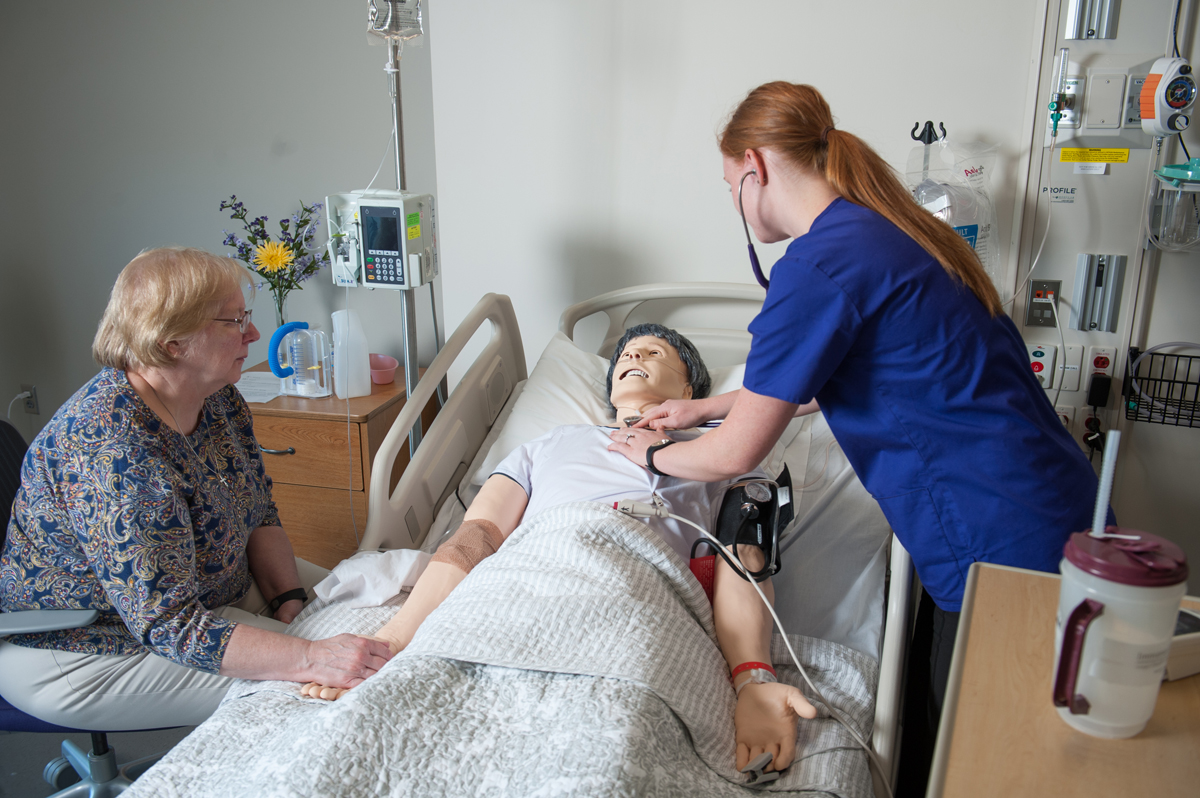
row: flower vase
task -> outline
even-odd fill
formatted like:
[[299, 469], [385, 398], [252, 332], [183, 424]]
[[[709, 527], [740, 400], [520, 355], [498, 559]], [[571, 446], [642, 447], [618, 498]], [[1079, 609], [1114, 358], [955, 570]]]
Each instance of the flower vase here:
[[287, 319], [286, 294], [281, 292], [274, 294], [274, 304], [277, 329], [287, 323]]

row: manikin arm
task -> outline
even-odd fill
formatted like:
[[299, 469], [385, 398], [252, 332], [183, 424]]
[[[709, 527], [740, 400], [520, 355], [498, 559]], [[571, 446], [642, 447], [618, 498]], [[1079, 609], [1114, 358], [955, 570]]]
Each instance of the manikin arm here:
[[[737, 750], [735, 763], [739, 769], [763, 753], [768, 751], [773, 757], [769, 770], [783, 770], [794, 760], [798, 717], [813, 718], [817, 712], [799, 690], [789, 685], [748, 683], [739, 692], [735, 718]], [[718, 558], [714, 580], [714, 618], [719, 645], [731, 670], [745, 662], [760, 662], [770, 664], [770, 643], [772, 631], [772, 618], [751, 584], [739, 576], [722, 558]], [[752, 571], [763, 567], [763, 554], [757, 547], [739, 546], [738, 552], [744, 564]], [[772, 603], [774, 598], [772, 583], [768, 579], [759, 586]], [[735, 688], [750, 680], [750, 674], [744, 672], [735, 677]]]
[[[431, 562], [418, 580], [403, 607], [375, 636], [387, 642], [395, 654], [407, 646], [423, 621], [467, 575], [465, 570], [445, 562]], [[498, 528], [506, 539], [519, 525], [529, 498], [517, 483], [505, 476], [493, 475], [486, 482], [464, 516], [464, 522], [475, 520], [491, 521]]]
[[[375, 634], [375, 638], [386, 642], [392, 654], [398, 653], [410, 643], [417, 630], [424, 621], [467, 575], [465, 570], [447, 562], [432, 561], [426, 568], [414, 586], [407, 601], [395, 616]], [[464, 523], [477, 520], [487, 521], [495, 525], [506, 539], [514, 531], [521, 521], [528, 503], [528, 496], [516, 482], [504, 476], [493, 475], [485, 483], [464, 516]], [[333, 700], [346, 691], [314, 683], [303, 686], [302, 693], [308, 696]]]

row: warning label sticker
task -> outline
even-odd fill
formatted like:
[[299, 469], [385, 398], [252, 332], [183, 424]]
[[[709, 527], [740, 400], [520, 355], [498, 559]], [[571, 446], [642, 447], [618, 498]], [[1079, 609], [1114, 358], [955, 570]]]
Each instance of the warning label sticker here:
[[1064, 148], [1060, 149], [1060, 163], [1128, 163], [1130, 149], [1126, 148]]

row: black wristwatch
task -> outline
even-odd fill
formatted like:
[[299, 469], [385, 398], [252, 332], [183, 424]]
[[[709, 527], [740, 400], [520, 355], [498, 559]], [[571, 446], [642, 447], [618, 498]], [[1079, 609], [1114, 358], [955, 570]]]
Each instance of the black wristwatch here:
[[286, 591], [280, 594], [270, 601], [268, 605], [273, 615], [285, 603], [291, 600], [298, 599], [305, 603], [308, 601], [308, 595], [305, 589], [301, 587]]
[[668, 439], [664, 439], [659, 442], [648, 447], [646, 454], [646, 465], [649, 471], [658, 476], [669, 476], [669, 475], [657, 469], [654, 464], [653, 458], [656, 451], [676, 443], [676, 441]]

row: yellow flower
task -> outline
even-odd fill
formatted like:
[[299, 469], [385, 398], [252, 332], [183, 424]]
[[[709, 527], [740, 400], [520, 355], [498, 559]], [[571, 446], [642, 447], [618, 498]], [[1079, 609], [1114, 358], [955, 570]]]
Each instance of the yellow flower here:
[[260, 271], [268, 274], [277, 272], [292, 264], [294, 260], [294, 254], [281, 243], [271, 241], [257, 248], [253, 261]]

